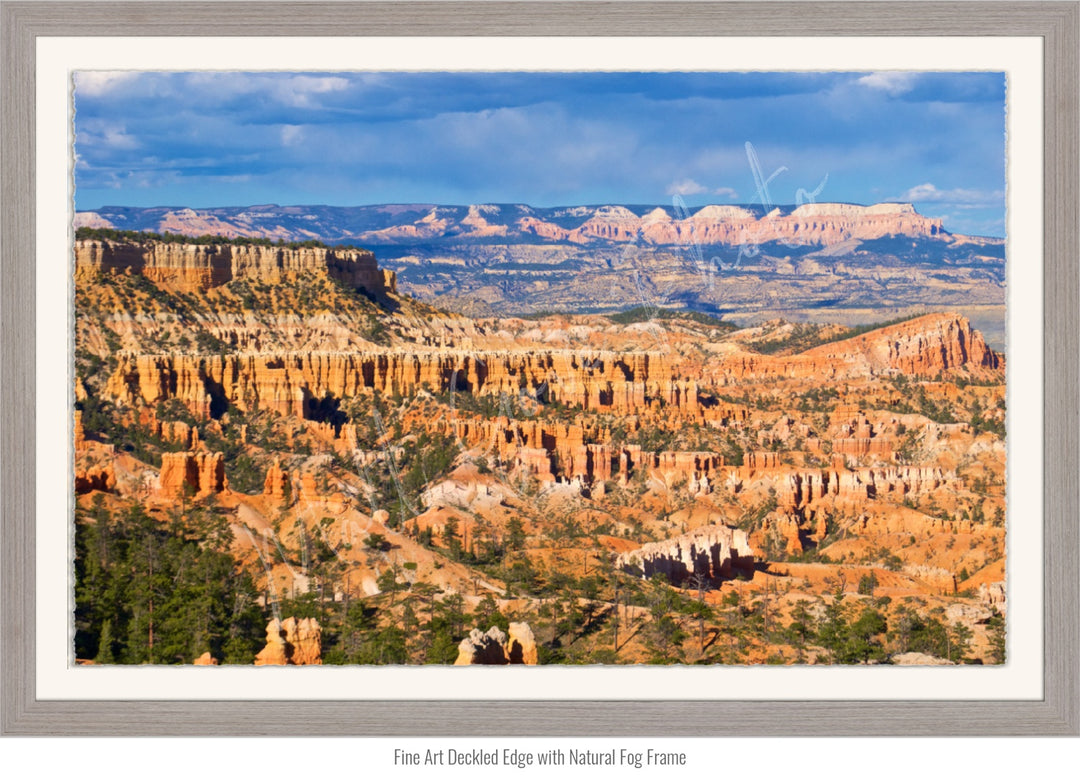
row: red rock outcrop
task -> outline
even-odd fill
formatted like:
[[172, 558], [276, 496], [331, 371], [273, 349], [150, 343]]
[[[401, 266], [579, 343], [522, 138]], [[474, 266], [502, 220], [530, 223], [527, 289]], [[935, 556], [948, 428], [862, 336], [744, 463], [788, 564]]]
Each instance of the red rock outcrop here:
[[[177, 398], [200, 417], [207, 417], [215, 397], [244, 409], [269, 408], [283, 415], [313, 418], [325, 397], [347, 397], [372, 392], [409, 395], [426, 386], [432, 391], [518, 396], [520, 392], [583, 409], [629, 415], [658, 409], [720, 422], [729, 417], [727, 408], [702, 408], [698, 381], [678, 375], [670, 354], [557, 351], [459, 351], [427, 350], [347, 353], [323, 352], [238, 354], [212, 356], [120, 354], [118, 367], [107, 383], [106, 396], [129, 406]], [[794, 356], [780, 357], [741, 353], [722, 356], [713, 367], [716, 387], [733, 380], [810, 377], [821, 379], [896, 371], [924, 374], [960, 367], [999, 369], [1002, 362], [964, 318], [951, 314], [933, 314]], [[840, 443], [857, 455], [859, 451], [887, 454], [890, 445], [870, 442]], [[869, 439], [855, 429], [855, 439]]]
[[244, 409], [269, 408], [283, 415], [309, 417], [325, 396], [346, 397], [378, 391], [388, 394], [410, 395], [425, 386], [435, 391], [518, 396], [523, 386], [549, 400], [596, 410], [626, 412], [661, 404], [689, 414], [697, 413], [697, 383], [675, 378], [668, 355], [644, 352], [583, 354], [569, 351], [517, 352], [383, 351], [366, 353], [334, 353], [324, 352], [239, 354], [212, 356], [120, 354], [118, 367], [107, 383], [106, 395], [128, 406], [177, 398], [196, 414], [206, 418], [215, 396]]
[[997, 369], [1003, 365], [999, 355], [988, 348], [980, 332], [972, 328], [967, 318], [953, 313], [938, 313], [920, 317], [843, 341], [823, 345], [805, 352], [802, 357], [833, 363], [862, 366], [873, 372], [891, 369], [914, 375], [934, 374], [947, 370], [962, 367]]
[[205, 652], [194, 660], [193, 664], [197, 666], [214, 666], [219, 665], [219, 661], [208, 652]]
[[86, 469], [75, 469], [75, 491], [76, 495], [88, 493], [92, 491], [112, 492], [116, 489], [117, 481], [114, 469], [111, 464], [101, 466], [91, 466]]
[[783, 544], [785, 552], [789, 554], [798, 554], [803, 552], [804, 544], [800, 532], [801, 524], [798, 516], [783, 512], [777, 512], [764, 519], [762, 527], [762, 535], [778, 540]]
[[282, 622], [275, 618], [267, 625], [267, 644], [255, 657], [254, 665], [317, 665], [322, 663], [321, 656], [322, 644], [320, 624], [313, 618], [298, 619], [291, 617]]
[[931, 493], [942, 486], [956, 481], [956, 474], [934, 467], [869, 467], [852, 470], [805, 470], [786, 473], [776, 480], [775, 487], [778, 504], [794, 511], [803, 511], [818, 501], [831, 496], [839, 503], [846, 502], [857, 505], [886, 496], [890, 501], [901, 502], [905, 497]]
[[181, 421], [174, 422], [156, 422], [152, 425], [157, 435], [167, 442], [178, 443], [189, 449], [197, 446], [199, 442], [199, 435], [198, 428]]
[[82, 421], [82, 410], [74, 410], [74, 447], [76, 451], [81, 451], [87, 449], [85, 433]]
[[775, 468], [780, 465], [779, 457], [779, 453], [768, 451], [753, 451], [746, 454], [744, 458], [744, 465], [749, 471]]
[[512, 622], [509, 626], [509, 636], [496, 626], [491, 627], [486, 633], [474, 628], [459, 645], [459, 653], [454, 665], [496, 665], [519, 664], [535, 665], [538, 661], [535, 639], [530, 627], [525, 622]]
[[436, 426], [438, 431], [452, 434], [469, 447], [480, 447], [503, 462], [512, 465], [544, 482], [553, 482], [558, 479], [578, 481], [587, 486], [619, 476], [624, 479], [640, 471], [658, 476], [670, 486], [682, 483], [693, 487], [696, 492], [708, 493], [719, 471], [724, 465], [724, 457], [716, 453], [704, 451], [647, 451], [636, 445], [619, 445], [608, 443], [585, 443], [586, 435], [598, 435], [597, 431], [579, 423], [569, 424], [497, 417], [492, 419], [454, 419]]
[[264, 482], [263, 494], [271, 500], [279, 502], [284, 501], [291, 489], [289, 477], [289, 473], [280, 467], [280, 459], [276, 458], [268, 469]]
[[195, 496], [205, 496], [212, 493], [220, 493], [227, 488], [223, 454], [219, 452], [200, 451], [196, 452], [162, 453], [162, 463], [159, 478], [159, 494], [165, 498], [178, 498], [184, 496], [186, 490]]
[[753, 573], [754, 556], [744, 531], [721, 525], [709, 525], [668, 540], [646, 544], [635, 550], [620, 554], [616, 560], [616, 567], [647, 578], [662, 573], [674, 585], [695, 574], [700, 573], [711, 579], [733, 578], [740, 572]]
[[935, 313], [876, 330], [856, 337], [827, 344], [788, 357], [737, 352], [719, 358], [712, 369], [717, 385], [782, 378], [840, 379], [898, 372], [914, 375], [931, 375], [957, 368], [998, 370], [1003, 367], [1003, 358], [987, 346], [980, 332], [972, 328], [967, 319], [956, 313]]
[[254, 245], [201, 245], [149, 241], [141, 243], [106, 240], [78, 240], [75, 246], [76, 272], [127, 272], [140, 274], [152, 281], [180, 291], [198, 292], [242, 278], [275, 283], [288, 275], [308, 271], [323, 273], [343, 284], [377, 294], [396, 291], [396, 276], [379, 268], [372, 253], [364, 250], [311, 247], [290, 248]]

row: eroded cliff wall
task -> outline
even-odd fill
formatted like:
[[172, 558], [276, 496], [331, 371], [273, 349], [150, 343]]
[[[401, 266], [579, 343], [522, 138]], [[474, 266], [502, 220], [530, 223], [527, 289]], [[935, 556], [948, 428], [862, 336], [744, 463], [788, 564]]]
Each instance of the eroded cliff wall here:
[[314, 247], [293, 248], [255, 245], [204, 245], [148, 241], [143, 243], [94, 239], [75, 241], [75, 273], [95, 272], [129, 272], [142, 275], [152, 281], [179, 291], [204, 291], [240, 278], [264, 282], [278, 282], [289, 275], [310, 271], [322, 273], [341, 283], [376, 295], [396, 291], [396, 276], [391, 272], [380, 269], [373, 254], [364, 250]]

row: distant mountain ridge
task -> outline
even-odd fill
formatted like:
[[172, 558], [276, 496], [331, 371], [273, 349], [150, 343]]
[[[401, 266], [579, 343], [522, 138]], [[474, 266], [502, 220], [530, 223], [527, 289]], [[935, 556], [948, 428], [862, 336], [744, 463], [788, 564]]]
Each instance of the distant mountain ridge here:
[[76, 213], [75, 226], [173, 233], [194, 236], [207, 234], [292, 241], [316, 239], [329, 243], [353, 243], [361, 246], [556, 244], [588, 246], [607, 246], [629, 243], [658, 246], [692, 245], [741, 246], [778, 242], [795, 247], [826, 247], [850, 241], [897, 237], [952, 242], [959, 238], [944, 230], [942, 220], [923, 216], [908, 203], [883, 203], [866, 206], [841, 203], [810, 203], [799, 206], [779, 206], [765, 213], [763, 208], [745, 205], [706, 205], [691, 213], [671, 206], [615, 204], [538, 208], [520, 204], [480, 204], [472, 205], [394, 204], [353, 206], [291, 206], [265, 205], [198, 209], [182, 207], [108, 207]]

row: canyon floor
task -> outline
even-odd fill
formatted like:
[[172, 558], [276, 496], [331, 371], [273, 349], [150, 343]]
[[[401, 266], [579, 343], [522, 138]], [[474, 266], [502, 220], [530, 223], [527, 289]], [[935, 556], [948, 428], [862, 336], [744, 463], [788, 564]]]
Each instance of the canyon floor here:
[[[650, 305], [620, 312], [470, 317], [422, 302], [387, 285], [374, 291], [344, 285], [317, 267], [214, 281], [177, 261], [174, 274], [113, 271], [88, 259], [113, 249], [84, 245], [76, 251], [76, 659], [101, 663], [254, 663], [272, 639], [289, 663], [455, 663], [472, 630], [528, 631], [536, 663], [913, 664], [1002, 663], [1005, 659], [1005, 360], [951, 307], [912, 317], [886, 314], [857, 328], [823, 319], [732, 321]], [[278, 627], [301, 622], [301, 647]], [[547, 291], [537, 288], [532, 308], [546, 308]]]

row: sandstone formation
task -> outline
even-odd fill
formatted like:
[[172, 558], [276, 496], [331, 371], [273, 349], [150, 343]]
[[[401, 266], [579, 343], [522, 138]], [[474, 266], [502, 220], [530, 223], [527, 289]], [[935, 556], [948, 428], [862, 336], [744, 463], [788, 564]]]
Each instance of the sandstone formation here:
[[524, 664], [535, 665], [537, 661], [537, 648], [531, 628], [525, 622], [512, 622], [509, 626], [509, 636], [496, 626], [491, 627], [486, 633], [478, 629], [473, 629], [470, 633], [459, 645], [459, 653], [454, 665], [493, 665]]
[[87, 449], [85, 433], [82, 421], [82, 410], [74, 410], [74, 447], [76, 452]]
[[210, 356], [122, 354], [105, 392], [127, 406], [178, 398], [200, 417], [207, 417], [215, 397], [244, 409], [267, 408], [286, 416], [313, 417], [325, 398], [343, 398], [377, 391], [387, 394], [409, 395], [424, 387], [434, 391], [473, 394], [510, 394], [516, 397], [523, 386], [548, 401], [607, 411], [628, 411], [657, 402], [694, 412], [697, 406], [697, 390], [695, 382], [674, 380], [669, 360], [663, 354], [637, 353], [519, 352], [404, 351], [398, 352], [237, 354]]
[[223, 454], [219, 452], [200, 451], [196, 452], [162, 453], [162, 463], [159, 478], [159, 491], [162, 497], [175, 499], [184, 496], [186, 491], [191, 495], [200, 497], [224, 491], [227, 487]]
[[955, 481], [955, 473], [948, 473], [939, 468], [917, 467], [892, 467], [882, 468], [868, 467], [850, 471], [819, 470], [815, 471], [796, 471], [784, 474], [775, 484], [778, 503], [794, 510], [803, 511], [825, 497], [834, 496], [837, 502], [858, 505], [881, 498], [890, 501], [903, 501], [904, 497], [930, 493], [947, 483]]
[[754, 554], [748, 543], [745, 532], [722, 525], [714, 525], [704, 527], [672, 539], [646, 544], [635, 550], [620, 554], [616, 560], [616, 567], [647, 578], [662, 573], [675, 586], [697, 573], [713, 580], [730, 579], [741, 573], [753, 574]]
[[988, 584], [981, 584], [978, 593], [980, 601], [985, 605], [992, 608], [1003, 615], [1007, 614], [1006, 586], [1004, 581], [999, 581]]
[[197, 427], [193, 427], [184, 421], [166, 422], [156, 421], [148, 425], [156, 432], [156, 436], [169, 443], [178, 443], [185, 448], [192, 449], [197, 447], [199, 443], [199, 433]]
[[999, 370], [1004, 362], [997, 353], [988, 348], [980, 332], [972, 328], [968, 319], [956, 313], [935, 313], [916, 318], [855, 337], [823, 345], [796, 355], [783, 357], [745, 353], [737, 353], [721, 358], [719, 369], [728, 381], [759, 380], [773, 378], [806, 378], [835, 379], [895, 373], [911, 375], [932, 375], [956, 368]]
[[[893, 422], [889, 426], [872, 424], [863, 412], [856, 410], [848, 412], [846, 419], [838, 420], [839, 412], [833, 415], [833, 423], [838, 426], [837, 432], [832, 441], [832, 453], [841, 456], [864, 457], [868, 456], [889, 458], [893, 455], [896, 426]], [[816, 441], [810, 448], [815, 450], [820, 449], [820, 441]]]
[[396, 276], [379, 268], [372, 253], [364, 250], [314, 247], [287, 248], [273, 246], [220, 244], [216, 245], [100, 240], [78, 240], [75, 246], [75, 272], [135, 273], [177, 291], [198, 292], [239, 279], [274, 283], [287, 275], [310, 271], [325, 274], [342, 284], [378, 295], [396, 291]]
[[534, 665], [538, 664], [538, 650], [534, 635], [528, 624], [524, 622], [510, 622], [508, 629], [508, 640], [506, 652], [510, 664], [517, 664]]
[[[626, 414], [660, 407], [707, 420], [724, 420], [728, 409], [714, 401], [702, 399], [702, 382], [680, 374], [668, 354], [559, 351], [446, 351], [423, 350], [361, 353], [268, 353], [212, 356], [121, 354], [117, 369], [107, 382], [106, 395], [126, 406], [178, 398], [199, 417], [207, 418], [216, 399], [244, 409], [269, 408], [283, 415], [317, 418], [326, 400], [376, 392], [409, 396], [424, 387], [437, 392], [518, 396], [521, 391], [544, 402], [558, 402], [583, 409]], [[961, 367], [1000, 369], [1001, 361], [964, 318], [950, 314], [934, 314], [786, 358], [743, 353], [722, 357], [713, 368], [718, 378], [704, 386], [720, 389], [733, 380], [821, 376], [832, 378], [895, 372], [926, 374]], [[873, 442], [841, 443], [841, 452], [888, 452], [891, 446]], [[858, 429], [851, 431], [856, 440], [869, 439]]]
[[956, 314], [931, 314], [859, 336], [852, 339], [824, 345], [806, 352], [805, 357], [849, 364], [862, 363], [870, 370], [890, 369], [913, 375], [932, 374], [959, 367], [970, 366], [978, 368], [998, 369], [1001, 365], [1000, 356], [988, 348], [980, 332], [974, 330], [966, 319]]
[[623, 481], [639, 472], [656, 474], [668, 485], [687, 485], [708, 494], [725, 462], [722, 455], [704, 451], [648, 451], [635, 444], [586, 443], [586, 436], [597, 436], [598, 432], [579, 423], [563, 424], [501, 417], [489, 420], [457, 419], [435, 426], [438, 430], [450, 433], [466, 445], [480, 447], [488, 454], [545, 483], [574, 480], [587, 487], [619, 476]]
[[291, 616], [282, 622], [275, 618], [271, 620], [267, 627], [267, 644], [255, 658], [255, 665], [306, 665], [321, 664], [322, 640], [320, 624], [313, 618], [297, 619]]
[[75, 494], [84, 494], [93, 491], [109, 492], [115, 490], [117, 481], [115, 471], [112, 465], [98, 465], [85, 468], [75, 468]]
[[195, 666], [214, 666], [219, 665], [219, 661], [208, 652], [203, 652], [193, 663]]
[[264, 483], [263, 494], [271, 500], [277, 502], [285, 501], [291, 489], [289, 477], [289, 473], [281, 468], [280, 459], [276, 458], [267, 471]]

